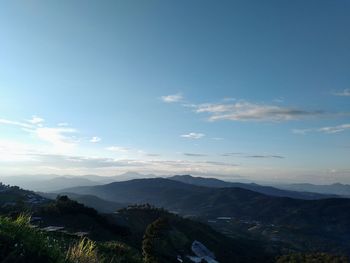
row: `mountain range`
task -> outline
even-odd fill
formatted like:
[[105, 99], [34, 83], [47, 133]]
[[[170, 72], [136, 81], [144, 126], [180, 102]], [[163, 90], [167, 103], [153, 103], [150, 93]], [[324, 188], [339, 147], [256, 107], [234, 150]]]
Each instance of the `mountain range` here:
[[[273, 196], [290, 197], [300, 199], [318, 199], [336, 197], [339, 195], [346, 196], [350, 196], [350, 186], [339, 184], [319, 186], [308, 184], [280, 185], [276, 186], [267, 186], [254, 183], [229, 182], [213, 178], [195, 177], [190, 175], [177, 175], [169, 177], [164, 177], [169, 179], [189, 184], [218, 188], [237, 187]], [[67, 175], [63, 176], [53, 175], [33, 175], [11, 176], [1, 176], [0, 181], [5, 184], [18, 186], [30, 190], [42, 192], [53, 192], [72, 187], [101, 185], [110, 183], [130, 180], [135, 179], [156, 178], [156, 176], [151, 174], [145, 175], [133, 172], [128, 172], [123, 174], [114, 176], [105, 176], [89, 175], [75, 176]]]
[[94, 195], [100, 198], [114, 202], [131, 204], [148, 203], [174, 211], [183, 215], [189, 215], [211, 217], [222, 217], [226, 216], [233, 217], [247, 218], [274, 223], [290, 223], [294, 221], [301, 221], [298, 223], [311, 224], [316, 222], [330, 223], [334, 221], [348, 225], [350, 222], [350, 200], [343, 198], [334, 198], [315, 200], [307, 200], [270, 196], [245, 189], [236, 187], [216, 188], [212, 188], [188, 184], [169, 179], [159, 178], [154, 178], [150, 179], [138, 179], [121, 182], [116, 182], [104, 185], [78, 187], [61, 190], [62, 192], [89, 195]]
[[[46, 198], [61, 200], [58, 204], [65, 204], [60, 197], [65, 196], [105, 214], [113, 224], [117, 223], [119, 227], [127, 227], [133, 234], [129, 244], [139, 247], [143, 236], [149, 225], [158, 220], [154, 214], [159, 215], [165, 209], [182, 218], [189, 218], [201, 222], [202, 226], [195, 226], [201, 229], [208, 225], [228, 237], [240, 242], [248, 242], [252, 247], [255, 241], [263, 241], [265, 248], [273, 254], [284, 254], [291, 251], [322, 251], [345, 254], [349, 254], [350, 248], [350, 199], [330, 195], [314, 194], [280, 189], [273, 187], [250, 184], [227, 182], [212, 178], [194, 177], [187, 175], [178, 175], [167, 178], [147, 178], [107, 183], [101, 181], [94, 185], [77, 186], [66, 188], [49, 193], [24, 191], [17, 187], [9, 187], [3, 185], [4, 191], [0, 193], [4, 200], [10, 200], [9, 206], [3, 208], [4, 212], [9, 212], [18, 206], [13, 206], [16, 196], [25, 196], [19, 199], [18, 208], [23, 204], [39, 203], [44, 205], [51, 201]], [[51, 216], [47, 217], [48, 223], [57, 224], [65, 224], [75, 229], [79, 229], [79, 221], [86, 215], [57, 217], [59, 207], [48, 205]], [[172, 227], [167, 228], [165, 237], [180, 232], [179, 237], [188, 236], [190, 222], [184, 229], [178, 225], [176, 216], [165, 216], [175, 218], [171, 221]], [[103, 231], [99, 223], [95, 224], [96, 228], [95, 237], [101, 237], [99, 228]], [[97, 182], [84, 176], [83, 181]], [[80, 209], [78, 205], [70, 201], [67, 203]], [[173, 240], [166, 238], [164, 242], [172, 244]], [[204, 239], [208, 230], [201, 230]], [[71, 179], [59, 178], [67, 183]], [[71, 209], [66, 210], [65, 205], [61, 208], [70, 213]], [[89, 223], [81, 231], [87, 231]], [[85, 210], [90, 213], [97, 214], [91, 210]], [[189, 238], [185, 247], [189, 247]], [[86, 222], [93, 222], [90, 217]], [[101, 235], [108, 236], [108, 231]], [[40, 199], [39, 194], [45, 197]], [[175, 248], [170, 245], [171, 251]], [[48, 181], [56, 179], [51, 177]]]
[[317, 192], [311, 192], [299, 190], [283, 190], [275, 187], [269, 186], [263, 186], [258, 184], [252, 183], [229, 182], [213, 178], [196, 177], [189, 175], [177, 175], [167, 178], [176, 181], [194, 185], [201, 186], [218, 188], [222, 188], [235, 187], [249, 190], [268, 195], [272, 196], [287, 197], [299, 199], [304, 199], [308, 200], [328, 198], [333, 197], [337, 197], [337, 195], [333, 193], [325, 193], [321, 194]]
[[52, 192], [66, 188], [70, 187], [81, 186], [90, 186], [103, 184], [134, 179], [146, 178], [155, 177], [153, 174], [145, 175], [133, 172], [127, 172], [121, 175], [109, 176], [87, 175], [78, 176], [66, 175], [61, 176], [52, 174], [44, 175], [28, 175], [6, 176], [0, 176], [0, 182], [5, 184], [18, 186], [22, 188], [34, 191], [47, 192]]
[[[17, 242], [21, 244], [26, 243], [26, 253], [20, 255], [26, 259], [17, 262], [61, 262], [57, 261], [35, 260], [31, 259], [37, 252], [39, 257], [44, 252], [24, 238], [37, 242], [38, 236], [44, 239], [48, 247], [53, 247], [52, 242], [60, 245], [62, 250], [79, 242], [81, 235], [87, 236], [97, 244], [98, 250], [103, 260], [87, 261], [71, 261], [75, 262], [115, 262], [128, 263], [135, 262], [139, 263], [144, 262], [143, 257], [149, 256], [159, 258], [156, 262], [179, 263], [179, 258], [186, 262], [191, 262], [188, 258], [189, 254], [195, 258], [191, 246], [195, 242], [204, 246], [215, 259], [222, 263], [237, 262], [271, 262], [273, 255], [265, 250], [261, 242], [245, 238], [235, 239], [230, 238], [214, 230], [208, 225], [195, 221], [183, 218], [162, 209], [158, 209], [149, 205], [134, 206], [119, 210], [118, 214], [100, 214], [94, 209], [72, 200], [63, 194], [52, 201], [41, 197], [32, 192], [15, 187], [0, 185], [0, 201], [7, 199], [12, 202], [6, 207], [0, 203], [0, 221], [4, 220], [2, 216], [14, 217], [19, 214], [22, 219], [24, 212], [32, 214], [31, 225], [23, 224], [10, 228], [0, 224], [0, 231], [3, 236], [0, 240], [0, 262], [16, 262], [11, 260], [20, 256], [15, 244], [12, 252], [12, 243]], [[26, 236], [18, 235], [18, 228], [22, 231], [27, 231]], [[35, 207], [31, 206], [33, 201], [40, 200]], [[12, 257], [10, 261], [2, 260], [3, 254], [6, 259]], [[8, 239], [9, 235], [14, 241]], [[35, 237], [27, 237], [31, 234]], [[213, 259], [209, 262], [217, 262]], [[19, 224], [17, 219], [14, 223]]]
[[181, 182], [171, 179], [157, 178], [139, 179], [121, 182], [116, 182], [104, 185], [79, 187], [64, 189], [64, 192], [89, 195], [94, 195], [102, 199], [120, 203], [137, 204], [148, 203], [157, 207], [162, 207], [168, 210], [186, 217], [197, 218], [204, 221], [213, 222], [223, 219], [231, 220], [229, 224], [225, 225], [225, 232], [233, 226], [232, 220], [243, 223], [247, 226], [258, 228], [260, 234], [269, 231], [271, 238], [302, 247], [303, 245], [295, 241], [301, 236], [303, 241], [323, 249], [331, 249], [346, 251], [350, 248], [349, 244], [350, 240], [350, 199], [344, 198], [329, 198], [314, 200], [306, 200], [287, 197], [272, 196], [237, 187], [212, 187], [200, 186]]
[[350, 197], [350, 185], [338, 183], [336, 183], [328, 185], [318, 185], [306, 183], [301, 183], [297, 184], [284, 184], [276, 185], [277, 188], [293, 191], [316, 193], [330, 195], [337, 195], [346, 197]]

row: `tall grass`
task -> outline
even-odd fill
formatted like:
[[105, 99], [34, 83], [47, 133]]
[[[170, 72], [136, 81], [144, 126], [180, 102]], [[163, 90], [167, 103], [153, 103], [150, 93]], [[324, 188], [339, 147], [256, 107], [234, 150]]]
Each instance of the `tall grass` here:
[[96, 243], [86, 238], [84, 238], [70, 246], [67, 252], [66, 256], [66, 260], [71, 262], [78, 263], [97, 263], [102, 261], [99, 258], [97, 252]]
[[30, 217], [27, 215], [20, 215], [15, 221], [4, 217], [0, 217], [0, 262], [20, 263], [24, 262], [28, 263], [33, 262], [60, 263], [64, 262], [64, 257], [57, 243], [42, 232], [35, 229], [30, 226]]
[[142, 263], [141, 258], [137, 251], [122, 243], [116, 242], [101, 242], [97, 243], [87, 238], [77, 240], [70, 237], [59, 237], [36, 228], [31, 227], [30, 222], [30, 216], [26, 215], [20, 215], [15, 220], [5, 217], [0, 217], [0, 262], [3, 263]]

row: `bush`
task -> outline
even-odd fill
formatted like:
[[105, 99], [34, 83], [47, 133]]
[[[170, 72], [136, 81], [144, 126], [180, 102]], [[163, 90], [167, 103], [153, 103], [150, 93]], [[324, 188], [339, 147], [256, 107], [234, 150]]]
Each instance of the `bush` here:
[[114, 242], [110, 242], [102, 243], [98, 244], [98, 248], [99, 252], [103, 257], [104, 262], [113, 263], [142, 263], [142, 259], [138, 251], [124, 244], [119, 242], [113, 241]]
[[59, 246], [54, 239], [45, 235], [41, 232], [29, 226], [30, 217], [25, 215], [20, 215], [15, 221], [8, 218], [0, 217], [0, 262], [22, 263], [38, 263], [42, 262], [49, 263], [59, 263], [64, 262], [64, 257]]
[[30, 225], [30, 217], [26, 215], [21, 215], [15, 220], [5, 217], [0, 217], [0, 262], [3, 263], [142, 263], [142, 259], [137, 251], [122, 243], [118, 242], [97, 243], [87, 238], [77, 240], [65, 235], [58, 237], [54, 234], [50, 234], [35, 228]]
[[170, 229], [168, 218], [164, 217], [161, 217], [149, 225], [146, 229], [143, 240], [142, 246], [142, 250], [145, 263], [146, 263], [170, 262], [163, 259], [168, 256], [169, 244], [167, 239], [168, 233]]
[[324, 253], [314, 253], [310, 254], [296, 254], [286, 255], [282, 256], [277, 259], [276, 263], [327, 263], [348, 263], [349, 259], [348, 258], [344, 256], [340, 256], [332, 255]]

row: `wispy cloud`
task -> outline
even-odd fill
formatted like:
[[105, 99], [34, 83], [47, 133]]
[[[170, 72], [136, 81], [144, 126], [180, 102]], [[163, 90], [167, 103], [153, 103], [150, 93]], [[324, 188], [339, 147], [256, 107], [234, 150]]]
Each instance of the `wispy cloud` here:
[[[85, 174], [89, 172], [97, 174], [106, 174], [113, 175], [131, 170], [144, 173], [153, 173], [162, 175], [171, 174], [180, 174], [184, 173], [199, 174], [235, 174], [238, 168], [237, 164], [227, 162], [205, 161], [173, 160], [150, 160], [128, 159], [117, 159], [101, 157], [92, 157], [71, 155], [59, 154], [35, 153], [29, 153], [25, 156], [29, 156], [32, 160], [19, 160], [18, 164], [29, 169], [36, 172], [43, 173], [52, 172], [62, 174]], [[4, 171], [4, 166], [0, 166], [0, 171]], [[1, 164], [7, 164], [0, 160]]]
[[161, 154], [148, 153], [144, 154], [149, 157], [159, 157], [160, 155]]
[[0, 119], [0, 124], [9, 125], [18, 126], [24, 128], [30, 128], [33, 126], [29, 124], [28, 123], [16, 121], [5, 119]]
[[275, 98], [273, 101], [277, 103], [283, 103], [285, 99], [282, 97], [277, 97], [279, 98]]
[[203, 157], [208, 156], [206, 154], [194, 153], [183, 153], [183, 155], [193, 157]]
[[273, 154], [250, 154], [239, 152], [228, 152], [230, 153], [225, 153], [221, 154], [221, 156], [226, 157], [231, 157], [235, 156], [235, 157], [252, 158], [258, 158], [256, 159], [263, 158], [269, 158], [284, 159], [285, 157], [281, 155]]
[[343, 91], [333, 92], [332, 94], [336, 96], [343, 96], [347, 97], [350, 96], [350, 89], [344, 89]]
[[125, 153], [129, 151], [129, 148], [118, 146], [111, 146], [104, 148], [109, 151], [123, 153]]
[[293, 129], [292, 132], [296, 134], [304, 134], [312, 132], [319, 132], [323, 133], [332, 134], [342, 132], [348, 130], [350, 130], [350, 124], [342, 124], [340, 125], [333, 126], [329, 126], [318, 128], [300, 129]]
[[31, 159], [28, 155], [29, 152], [33, 152], [33, 149], [27, 144], [19, 142], [14, 140], [4, 139], [0, 139], [0, 162], [11, 162], [22, 161], [26, 161]]
[[312, 131], [316, 131], [318, 129], [314, 130], [316, 129], [294, 129], [291, 131], [295, 134], [305, 134]]
[[124, 159], [120, 160], [116, 160], [111, 158], [95, 157], [76, 156], [53, 154], [32, 154], [33, 158], [38, 162], [41, 162], [41, 165], [49, 166], [53, 167], [55, 166], [59, 168], [62, 167], [70, 168], [74, 167], [79, 168], [99, 168], [118, 167], [122, 167], [127, 166], [131, 167], [140, 166], [141, 164], [140, 162], [133, 160], [128, 160]]
[[61, 122], [57, 124], [57, 126], [61, 127], [65, 127], [70, 125], [66, 122]]
[[184, 138], [193, 139], [199, 139], [205, 136], [205, 134], [201, 133], [189, 132], [191, 133], [181, 135], [180, 137]]
[[44, 119], [40, 117], [33, 115], [31, 119], [27, 121], [30, 123], [36, 125], [38, 125], [44, 122]]
[[235, 121], [263, 121], [267, 122], [276, 121], [282, 121], [297, 120], [302, 119], [308, 117], [313, 117], [325, 115], [324, 111], [309, 111], [301, 109], [288, 107], [284, 107], [273, 105], [261, 104], [253, 103], [246, 101], [240, 101], [233, 103], [210, 103], [194, 105], [195, 111], [197, 113], [205, 113], [209, 114], [209, 120], [212, 121], [226, 120]]
[[54, 128], [44, 127], [41, 127], [34, 129], [33, 132], [38, 138], [42, 140], [52, 144], [54, 148], [54, 150], [61, 152], [66, 152], [72, 150], [73, 147], [76, 146], [77, 142], [75, 139], [70, 136], [66, 134], [70, 134], [78, 132], [75, 129], [71, 128]]
[[101, 141], [101, 138], [96, 136], [93, 136], [89, 141], [92, 143], [97, 143]]
[[24, 122], [10, 120], [4, 119], [0, 119], [0, 124], [4, 124], [9, 125], [20, 127], [24, 131], [29, 133], [33, 135], [38, 139], [42, 141], [50, 143], [54, 151], [63, 152], [70, 151], [77, 144], [77, 140], [67, 134], [78, 133], [75, 129], [71, 128], [61, 127], [46, 127], [43, 125], [44, 119], [40, 117], [33, 115], [32, 118]]
[[[192, 108], [195, 113], [202, 114], [208, 114], [208, 121], [216, 121], [225, 120], [234, 121], [277, 122], [299, 120], [310, 118], [346, 116], [350, 115], [350, 112], [327, 112], [318, 109], [314, 110], [308, 110], [297, 107], [283, 106], [280, 104], [284, 102], [284, 98], [278, 98], [273, 101], [276, 103], [265, 104], [267, 103], [258, 103], [245, 100], [240, 100], [228, 98], [225, 98], [219, 102], [213, 103], [201, 103], [197, 104], [188, 102], [182, 104], [183, 107]], [[164, 101], [171, 102], [177, 101], [176, 97], [171, 97], [176, 95], [171, 95], [162, 97]], [[347, 96], [350, 94], [350, 90], [348, 89], [336, 94], [340, 96]], [[180, 100], [183, 100], [182, 95]]]
[[221, 100], [225, 102], [230, 102], [237, 101], [237, 99], [235, 98], [230, 97], [226, 97]]
[[212, 161], [207, 161], [204, 163], [218, 166], [230, 166], [235, 167], [239, 166], [239, 164], [229, 163], [224, 162]]
[[323, 127], [319, 129], [320, 132], [331, 133], [335, 133], [342, 132], [346, 130], [350, 130], [350, 124], [343, 124], [341, 125], [335, 126]]
[[238, 156], [244, 154], [240, 152], [231, 152], [229, 153], [224, 153], [220, 155], [226, 157], [231, 156]]
[[283, 159], [286, 157], [279, 155], [249, 155], [245, 157], [250, 158], [274, 158], [279, 159]]
[[175, 94], [163, 96], [160, 98], [164, 101], [162, 102], [170, 103], [179, 102], [183, 100], [183, 98], [182, 94], [178, 93], [176, 94]]

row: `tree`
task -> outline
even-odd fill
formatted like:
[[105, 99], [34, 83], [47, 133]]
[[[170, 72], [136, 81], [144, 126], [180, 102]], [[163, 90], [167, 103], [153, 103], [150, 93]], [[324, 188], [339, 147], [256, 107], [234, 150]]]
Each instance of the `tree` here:
[[145, 263], [160, 263], [162, 262], [160, 258], [160, 253], [158, 245], [160, 242], [169, 225], [168, 219], [165, 217], [161, 217], [156, 220], [147, 227], [144, 236], [142, 246], [142, 252], [144, 260]]

